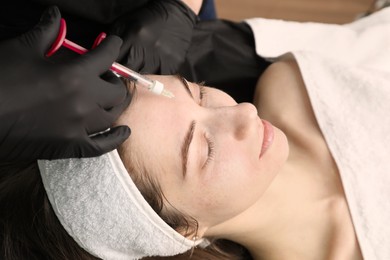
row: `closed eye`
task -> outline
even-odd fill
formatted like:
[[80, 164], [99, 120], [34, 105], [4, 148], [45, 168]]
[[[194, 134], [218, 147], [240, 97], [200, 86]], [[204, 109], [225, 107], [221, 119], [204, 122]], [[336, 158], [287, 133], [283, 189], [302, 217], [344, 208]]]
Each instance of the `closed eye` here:
[[208, 148], [208, 153], [206, 161], [202, 167], [202, 169], [206, 168], [209, 163], [214, 159], [215, 153], [215, 146], [213, 141], [206, 135], [205, 136], [207, 142]]

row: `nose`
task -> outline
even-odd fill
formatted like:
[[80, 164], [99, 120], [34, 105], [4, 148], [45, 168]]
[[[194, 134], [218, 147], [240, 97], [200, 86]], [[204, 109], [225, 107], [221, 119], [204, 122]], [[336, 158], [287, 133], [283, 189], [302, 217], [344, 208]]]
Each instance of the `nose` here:
[[250, 103], [241, 103], [234, 106], [228, 107], [223, 108], [222, 115], [219, 116], [220, 126], [223, 131], [233, 134], [234, 138], [238, 140], [244, 139], [250, 132], [258, 128], [259, 120], [256, 107]]

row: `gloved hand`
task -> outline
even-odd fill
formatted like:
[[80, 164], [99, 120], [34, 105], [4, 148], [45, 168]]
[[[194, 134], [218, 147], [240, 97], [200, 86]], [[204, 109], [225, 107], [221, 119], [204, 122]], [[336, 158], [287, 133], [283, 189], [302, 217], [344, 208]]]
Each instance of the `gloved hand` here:
[[119, 62], [132, 69], [147, 74], [175, 74], [184, 61], [186, 53], [191, 42], [192, 32], [197, 20], [196, 14], [186, 5], [180, 0], [153, 0], [144, 6], [136, 11], [122, 16], [112, 27], [110, 33], [120, 36], [123, 40], [123, 44], [120, 51]]
[[120, 126], [112, 129], [102, 134], [91, 135], [105, 130], [110, 127], [130, 102], [130, 96], [126, 87], [118, 78], [106, 72], [117, 57], [121, 43], [118, 37], [110, 37], [105, 40], [93, 51], [66, 62], [55, 63], [45, 58], [45, 54], [55, 39], [59, 30], [60, 13], [57, 7], [51, 7], [45, 12], [37, 26], [25, 34], [17, 38], [0, 42], [0, 161], [5, 162], [78, 157], [90, 157], [97, 156], [114, 149], [130, 135], [130, 129], [126, 126]]

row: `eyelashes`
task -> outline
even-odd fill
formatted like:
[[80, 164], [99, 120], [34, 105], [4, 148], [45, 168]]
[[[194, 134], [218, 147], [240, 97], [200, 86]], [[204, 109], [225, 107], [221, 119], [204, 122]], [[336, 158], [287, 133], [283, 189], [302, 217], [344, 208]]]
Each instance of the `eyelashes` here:
[[207, 159], [202, 168], [204, 168], [214, 159], [215, 153], [215, 145], [213, 141], [208, 137], [205, 135], [206, 140], [208, 145], [208, 154]]

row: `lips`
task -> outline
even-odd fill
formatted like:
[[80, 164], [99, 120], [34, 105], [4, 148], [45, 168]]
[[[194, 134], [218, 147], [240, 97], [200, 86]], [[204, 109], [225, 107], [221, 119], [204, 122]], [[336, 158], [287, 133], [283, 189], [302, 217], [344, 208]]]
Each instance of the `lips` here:
[[260, 158], [265, 154], [268, 149], [272, 144], [274, 139], [274, 130], [272, 124], [267, 121], [262, 119], [261, 121], [262, 121], [264, 127], [263, 136], [263, 141], [261, 151], [259, 157]]

